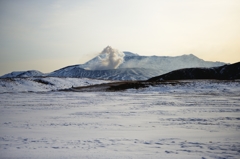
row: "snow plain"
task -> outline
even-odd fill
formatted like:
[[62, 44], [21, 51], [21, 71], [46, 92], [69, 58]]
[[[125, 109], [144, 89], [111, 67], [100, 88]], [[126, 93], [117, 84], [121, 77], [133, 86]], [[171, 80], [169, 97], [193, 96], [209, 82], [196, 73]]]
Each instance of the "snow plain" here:
[[240, 155], [240, 81], [223, 82], [215, 81], [197, 81], [176, 85], [164, 85], [136, 90], [130, 90], [119, 92], [79, 92], [37, 91], [33, 92], [15, 91], [9, 92], [4, 90], [0, 95], [0, 158], [105, 158], [158, 158], [207, 159], [211, 158], [220, 159], [226, 158], [233, 159], [238, 159]]

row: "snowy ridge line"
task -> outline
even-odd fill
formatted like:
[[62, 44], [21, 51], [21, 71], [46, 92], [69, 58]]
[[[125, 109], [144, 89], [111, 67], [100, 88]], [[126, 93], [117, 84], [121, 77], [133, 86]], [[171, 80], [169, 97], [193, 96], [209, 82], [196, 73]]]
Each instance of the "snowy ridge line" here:
[[68, 78], [48, 77], [33, 77], [31, 78], [10, 78], [0, 79], [0, 93], [13, 92], [37, 92], [56, 91], [62, 89], [80, 86], [84, 86], [111, 82], [111, 81], [102, 80], [98, 80], [83, 78]]
[[21, 78], [36, 77], [40, 77], [45, 76], [45, 74], [39, 71], [35, 70], [29, 70], [27, 71], [16, 71], [6, 74], [2, 76], [0, 76], [0, 78]]

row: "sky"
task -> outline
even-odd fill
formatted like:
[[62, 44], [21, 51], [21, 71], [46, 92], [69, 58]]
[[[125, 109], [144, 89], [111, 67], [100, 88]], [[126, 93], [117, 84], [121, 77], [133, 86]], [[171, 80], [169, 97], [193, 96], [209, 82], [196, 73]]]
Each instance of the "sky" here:
[[185, 54], [193, 54], [202, 59], [209, 61], [219, 61], [229, 63], [240, 62], [240, 0], [43, 0], [39, 1], [25, 0], [0, 0], [0, 76], [13, 71], [36, 70], [47, 73], [69, 65], [82, 64], [96, 56], [108, 45], [120, 51], [129, 51], [143, 55], [149, 56], [153, 55], [162, 56], [179, 56]]

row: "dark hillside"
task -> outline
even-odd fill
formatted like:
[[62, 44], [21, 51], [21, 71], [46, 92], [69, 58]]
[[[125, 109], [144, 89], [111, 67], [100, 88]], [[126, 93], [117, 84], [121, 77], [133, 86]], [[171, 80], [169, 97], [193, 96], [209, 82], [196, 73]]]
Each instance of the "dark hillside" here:
[[229, 80], [240, 79], [240, 62], [232, 64], [221, 66], [220, 67], [204, 68], [191, 68], [181, 69], [170, 72], [169, 73], [154, 77], [149, 79], [148, 81], [153, 81], [172, 80], [180, 80], [199, 79], [210, 79]]

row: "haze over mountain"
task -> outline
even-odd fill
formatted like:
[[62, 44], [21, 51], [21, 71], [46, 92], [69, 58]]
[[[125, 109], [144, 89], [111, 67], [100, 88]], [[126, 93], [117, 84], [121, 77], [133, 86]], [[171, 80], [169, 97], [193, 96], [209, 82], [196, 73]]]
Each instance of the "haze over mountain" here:
[[68, 66], [47, 74], [43, 74], [39, 71], [15, 72], [10, 73], [3, 76], [0, 78], [15, 77], [24, 77], [43, 76], [66, 77], [75, 77], [77, 78], [82, 77], [98, 79], [119, 80], [145, 80], [155, 76], [161, 75], [166, 73], [177, 69], [199, 67], [207, 67], [205, 68], [220, 66], [226, 64], [222, 62], [215, 62], [205, 61], [197, 57], [192, 54], [173, 57], [165, 56], [141, 56], [135, 53], [127, 52], [121, 52], [107, 45], [99, 55], [84, 64]]

